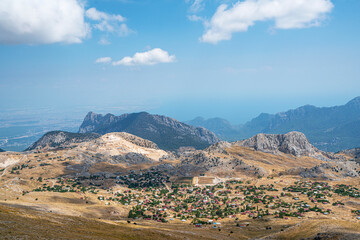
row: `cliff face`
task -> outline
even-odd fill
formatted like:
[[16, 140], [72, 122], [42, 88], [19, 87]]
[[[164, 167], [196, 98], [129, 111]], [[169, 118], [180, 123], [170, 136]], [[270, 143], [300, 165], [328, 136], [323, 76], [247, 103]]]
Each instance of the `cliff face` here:
[[34, 143], [28, 148], [24, 151], [28, 151], [42, 149], [47, 148], [52, 149], [68, 147], [70, 145], [76, 143], [86, 142], [101, 137], [99, 136], [101, 135], [92, 133], [88, 134], [73, 133], [61, 131], [53, 131], [47, 133], [37, 141]]
[[102, 115], [91, 112], [89, 112], [85, 118], [79, 130], [79, 133], [92, 133], [104, 134], [114, 132], [126, 132], [154, 142], [162, 149], [169, 150], [174, 150], [184, 146], [192, 146], [198, 149], [201, 149], [219, 141], [215, 134], [204, 128], [200, 127], [194, 127], [180, 122], [174, 119], [164, 116], [150, 114], [145, 112], [128, 114], [124, 114], [120, 116], [115, 116], [111, 114]]

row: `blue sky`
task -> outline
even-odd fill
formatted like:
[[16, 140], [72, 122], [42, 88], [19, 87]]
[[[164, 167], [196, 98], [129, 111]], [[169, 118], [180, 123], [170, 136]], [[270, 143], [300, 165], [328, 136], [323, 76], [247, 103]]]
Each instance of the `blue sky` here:
[[[226, 118], [235, 123], [242, 123], [263, 112], [274, 113], [307, 104], [319, 106], [341, 105], [360, 94], [360, 0], [267, 0], [263, 1], [179, 0], [90, 0], [86, 1], [64, 0], [71, 11], [60, 12], [50, 5], [44, 7], [43, 0], [3, 0], [1, 8], [9, 12], [7, 16], [0, 14], [0, 83], [0, 109], [37, 109], [49, 107], [85, 113], [92, 110], [117, 113], [143, 111], [171, 116], [180, 120], [188, 120], [197, 116]], [[273, 2], [279, 3], [276, 8], [272, 9]], [[303, 5], [294, 6], [295, 2], [303, 2]], [[59, 0], [46, 0], [56, 4]], [[9, 4], [15, 4], [16, 8], [9, 8]], [[228, 5], [221, 11], [222, 4]], [[60, 21], [50, 21], [57, 17]], [[255, 5], [257, 11], [251, 11]]]

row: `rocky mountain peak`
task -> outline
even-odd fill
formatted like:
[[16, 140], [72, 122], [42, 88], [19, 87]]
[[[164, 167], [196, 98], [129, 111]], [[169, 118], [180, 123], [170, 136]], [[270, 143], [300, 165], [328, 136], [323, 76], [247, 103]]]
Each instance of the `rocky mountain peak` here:
[[258, 151], [269, 153], [277, 154], [281, 152], [286, 154], [290, 154], [298, 157], [301, 156], [312, 156], [319, 152], [308, 140], [304, 134], [300, 132], [290, 132], [286, 134], [258, 134], [248, 139], [242, 141], [234, 142], [235, 145], [247, 147], [252, 148]]
[[24, 151], [26, 151], [37, 150], [47, 148], [51, 149], [62, 148], [70, 146], [71, 144], [90, 141], [92, 140], [100, 137], [100, 135], [95, 133], [85, 134], [77, 133], [73, 133], [62, 131], [52, 131], [47, 133], [43, 136], [37, 141]]
[[360, 108], [360, 96], [358, 97], [357, 97], [349, 101], [346, 105], [346, 106], [351, 107], [353, 107]]

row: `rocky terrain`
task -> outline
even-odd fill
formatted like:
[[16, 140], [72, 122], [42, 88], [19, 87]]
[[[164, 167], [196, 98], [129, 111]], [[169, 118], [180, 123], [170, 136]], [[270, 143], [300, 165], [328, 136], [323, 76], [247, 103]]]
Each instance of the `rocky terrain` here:
[[258, 151], [275, 154], [284, 153], [293, 155], [297, 157], [303, 156], [307, 156], [321, 159], [322, 160], [326, 160], [327, 158], [325, 154], [317, 149], [309, 142], [307, 138], [303, 133], [297, 132], [290, 132], [285, 134], [258, 134], [248, 139], [242, 141], [238, 141], [233, 143], [235, 145], [252, 148]]
[[119, 133], [109, 133], [104, 135], [97, 139], [79, 144], [71, 150], [87, 153], [93, 153], [94, 155], [101, 156], [100, 158], [107, 159], [110, 157], [117, 160], [116, 162], [120, 162], [123, 158], [131, 160], [135, 163], [140, 163], [135, 160], [140, 159], [144, 159], [153, 161], [157, 161], [164, 156], [169, 154], [163, 150], [159, 149], [157, 145], [150, 141], [133, 135], [125, 132]]
[[359, 163], [351, 160], [349, 155], [328, 153], [319, 150], [311, 145], [304, 134], [297, 132], [291, 132], [283, 135], [265, 134], [259, 134], [247, 140], [229, 143], [230, 142], [219, 142], [214, 144], [203, 150], [193, 150], [189, 149], [179, 152], [177, 157], [180, 161], [178, 165], [164, 164], [157, 166], [157, 169], [164, 169], [173, 176], [181, 176], [185, 177], [210, 174], [214, 176], [219, 176], [229, 178], [236, 176], [266, 176], [287, 174], [309, 178], [330, 179], [334, 180], [349, 177], [359, 177]]
[[274, 114], [263, 113], [243, 125], [231, 125], [227, 120], [216, 118], [206, 120], [199, 118], [186, 122], [194, 126], [203, 126], [217, 134], [222, 140], [233, 141], [240, 140], [248, 138], [259, 133], [276, 134], [284, 134], [291, 131], [298, 131], [304, 133], [315, 147], [321, 150], [335, 152], [360, 146], [360, 97], [356, 97], [344, 105], [331, 107], [316, 107], [311, 105], [307, 105], [294, 109]]
[[121, 239], [181, 239], [308, 239], [337, 235], [339, 240], [359, 236], [360, 204], [360, 193], [357, 187], [360, 183], [360, 164], [354, 161], [354, 151], [331, 154], [320, 151], [311, 145], [304, 134], [294, 131], [283, 135], [258, 135], [246, 140], [237, 142], [217, 142], [202, 150], [187, 147], [171, 152], [163, 150], [155, 143], [125, 132], [114, 132], [87, 138], [64, 138], [62, 134], [50, 134], [46, 141], [42, 138], [33, 150], [20, 153], [10, 152], [0, 153], [0, 234], [10, 239], [14, 236], [26, 238], [83, 238], [113, 239], [114, 235]]
[[145, 112], [128, 114], [124, 114], [120, 116], [115, 116], [111, 114], [102, 115], [91, 112], [88, 113], [79, 129], [79, 133], [93, 133], [104, 134], [112, 132], [127, 132], [145, 139], [147, 139], [157, 144], [161, 148], [165, 150], [174, 150], [184, 146], [191, 146], [200, 149], [204, 148], [214, 143], [219, 141], [215, 134], [204, 128], [196, 128], [180, 122], [174, 119], [168, 117], [157, 115], [152, 115]]
[[[335, 179], [345, 177], [356, 177], [360, 174], [356, 168], [358, 163], [349, 160], [353, 157], [350, 153], [334, 154], [320, 151], [311, 144], [303, 133], [297, 132], [292, 132], [285, 134], [259, 134], [243, 141], [229, 142], [218, 142], [202, 150], [197, 150], [193, 148], [180, 148], [175, 154], [161, 149], [153, 142], [125, 132], [116, 132], [102, 135], [84, 133], [74, 134], [59, 132], [50, 132], [34, 143], [32, 149], [40, 152], [57, 151], [63, 150], [64, 154], [75, 157], [80, 161], [77, 167], [80, 174], [88, 176], [92, 165], [102, 163], [119, 164], [124, 167], [145, 164], [157, 171], [165, 172], [171, 176], [184, 177], [190, 177], [207, 174], [228, 178], [240, 175], [256, 177], [257, 176], [269, 176], [273, 174], [287, 174], [301, 176], [309, 178]], [[66, 169], [73, 169], [70, 165]]]
[[43, 149], [51, 149], [66, 148], [71, 146], [71, 145], [76, 143], [87, 142], [100, 137], [100, 135], [99, 134], [91, 133], [85, 134], [60, 131], [53, 131], [47, 133], [34, 143], [28, 148], [24, 151], [29, 151]]
[[337, 162], [333, 162], [323, 163], [314, 167], [310, 168], [301, 168], [298, 174], [302, 177], [307, 178], [315, 178], [331, 180], [339, 180], [343, 178], [350, 177], [360, 177], [360, 164], [353, 161], [335, 161]]
[[344, 154], [350, 156], [356, 160], [360, 160], [360, 148], [353, 148], [355, 149], [350, 149], [339, 152], [339, 153]]

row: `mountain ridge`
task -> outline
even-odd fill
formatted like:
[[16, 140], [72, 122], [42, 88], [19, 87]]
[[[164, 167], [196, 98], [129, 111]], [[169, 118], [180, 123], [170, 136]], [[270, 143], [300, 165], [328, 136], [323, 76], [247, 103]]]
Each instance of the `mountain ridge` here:
[[257, 116], [243, 125], [224, 125], [223, 127], [233, 129], [233, 133], [229, 134], [220, 127], [213, 127], [213, 125], [207, 125], [206, 120], [195, 122], [194, 120], [188, 121], [188, 123], [207, 126], [209, 130], [213, 131], [223, 140], [240, 140], [249, 138], [259, 133], [272, 134], [284, 134], [288, 132], [295, 131], [301, 132], [305, 134], [312, 144], [321, 150], [335, 152], [360, 146], [360, 97], [356, 97], [343, 105], [328, 107], [318, 107], [311, 105], [307, 105], [274, 114], [262, 113]]
[[198, 149], [205, 148], [219, 140], [215, 134], [208, 130], [202, 127], [194, 127], [178, 121], [172, 118], [160, 115], [153, 115], [146, 112], [132, 113], [128, 113], [117, 116], [110, 114], [103, 115], [92, 112], [89, 112], [84, 119], [84, 120], [79, 129], [79, 133], [87, 133], [92, 132], [100, 134], [104, 134], [112, 132], [126, 132], [151, 141], [156, 143], [161, 149], [171, 150], [175, 150], [183, 146], [192, 146]]

